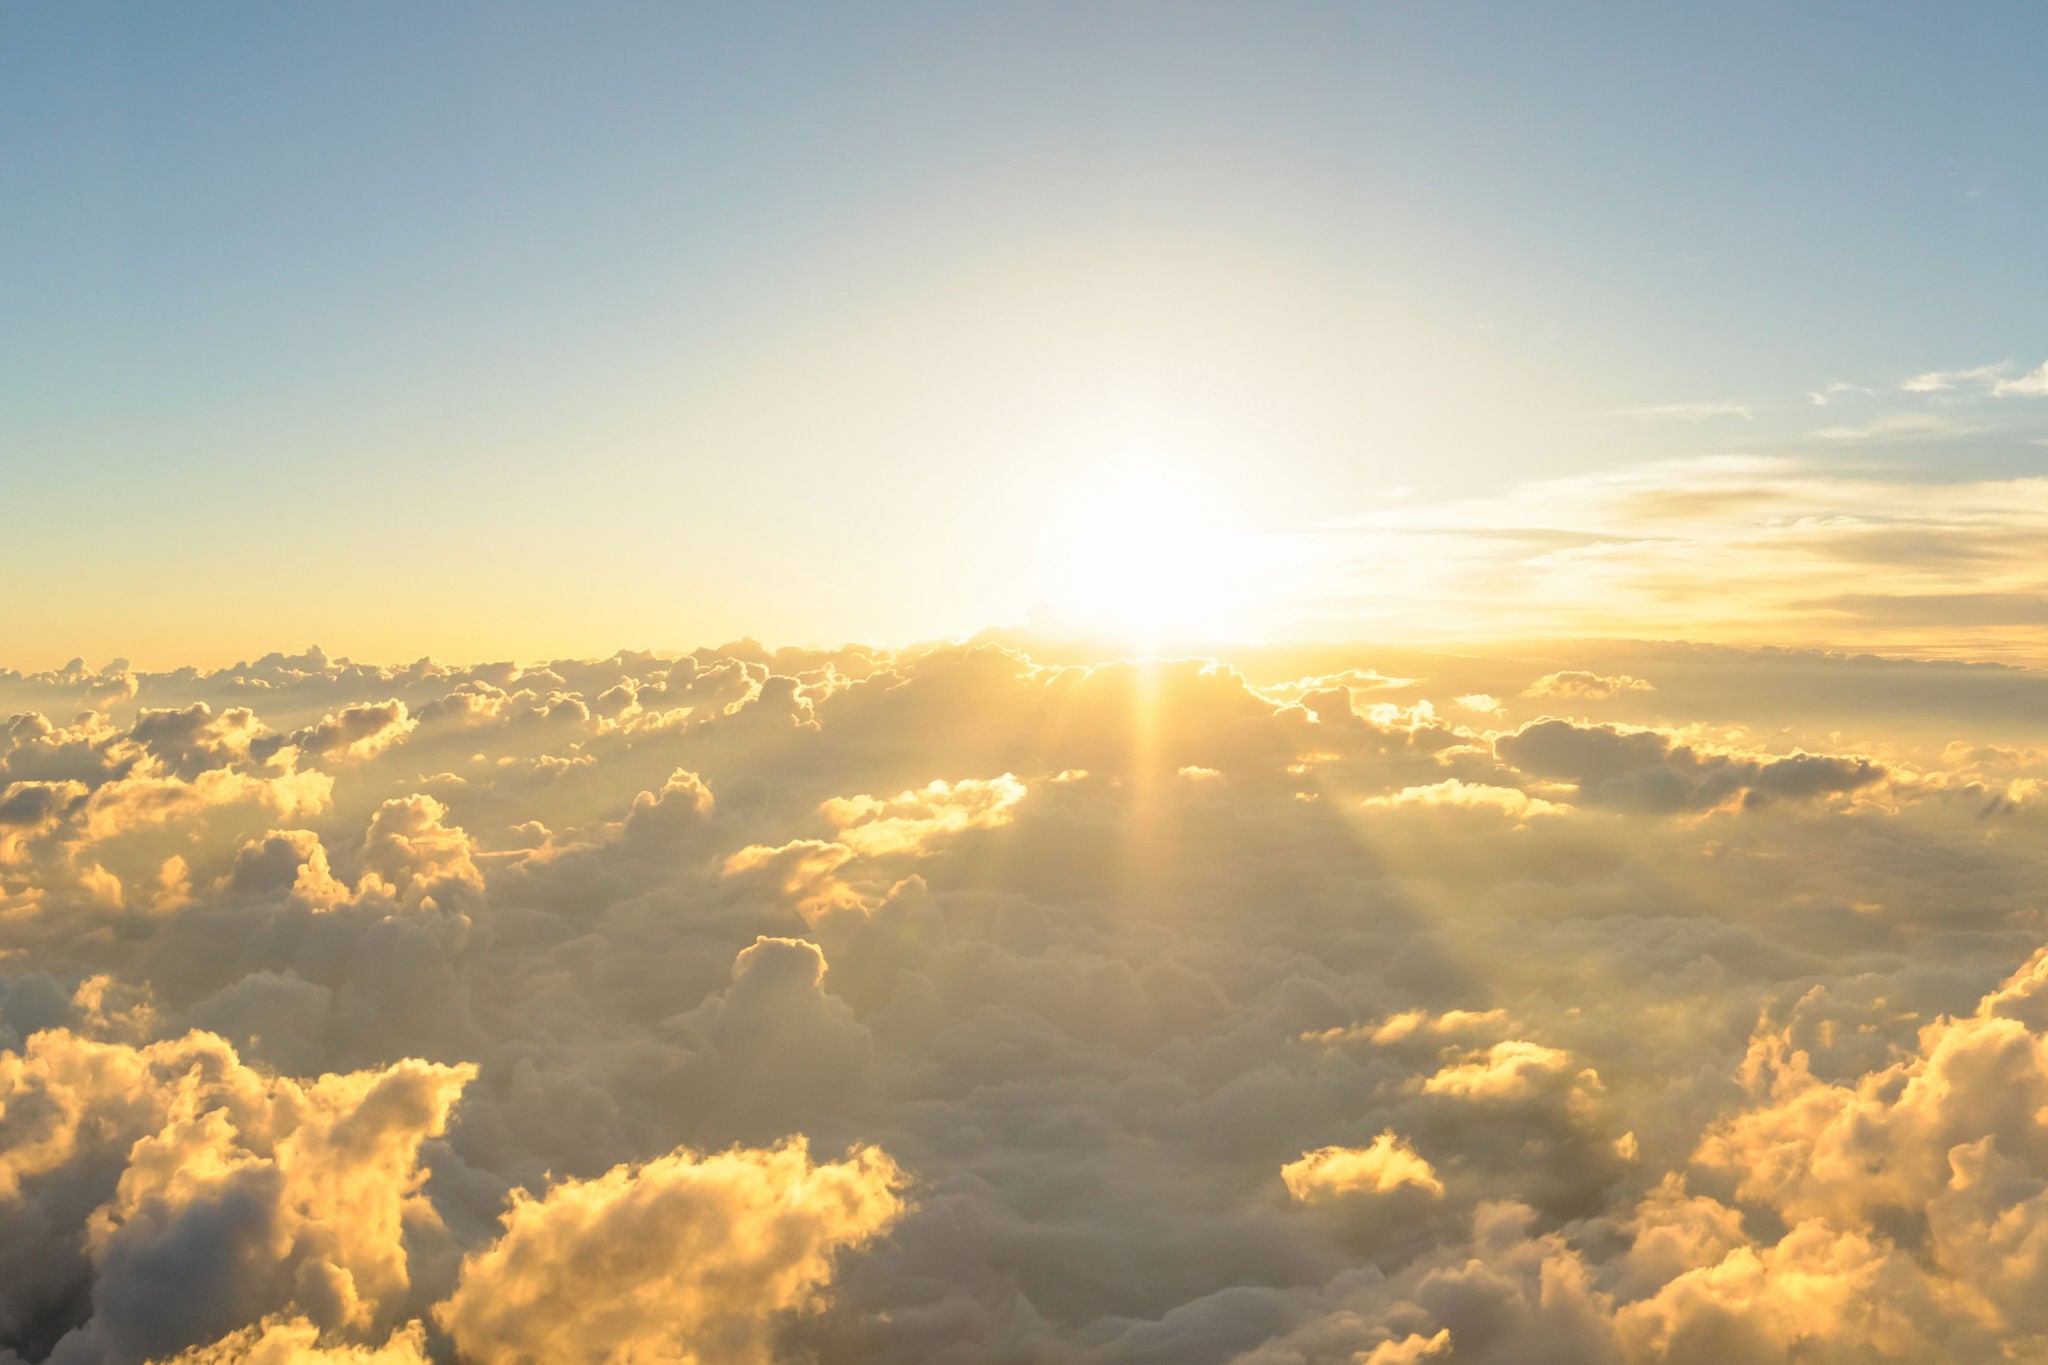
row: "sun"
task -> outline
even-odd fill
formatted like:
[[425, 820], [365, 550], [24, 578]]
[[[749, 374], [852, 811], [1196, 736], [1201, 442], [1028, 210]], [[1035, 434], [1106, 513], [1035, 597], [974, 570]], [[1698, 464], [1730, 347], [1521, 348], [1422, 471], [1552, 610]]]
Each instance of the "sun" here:
[[1220, 638], [1236, 629], [1253, 568], [1249, 537], [1233, 522], [1216, 488], [1185, 468], [1160, 459], [1135, 459], [1099, 464], [1064, 490], [1042, 534], [1034, 587], [1039, 606], [1064, 624], [1123, 637], [1141, 645], [1183, 640]]

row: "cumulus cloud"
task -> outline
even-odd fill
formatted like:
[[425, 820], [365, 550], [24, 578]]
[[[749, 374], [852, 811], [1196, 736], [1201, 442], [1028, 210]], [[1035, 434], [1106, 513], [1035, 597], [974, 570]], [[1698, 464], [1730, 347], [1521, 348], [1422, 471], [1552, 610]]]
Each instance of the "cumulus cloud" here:
[[727, 877], [759, 877], [786, 899], [806, 918], [813, 921], [835, 909], [866, 910], [869, 904], [857, 890], [840, 879], [839, 871], [858, 856], [853, 849], [842, 843], [813, 840], [797, 840], [778, 847], [751, 845], [734, 853], [722, 865]]
[[1427, 785], [1404, 788], [1397, 792], [1366, 798], [1363, 804], [1369, 807], [1452, 807], [1473, 810], [1491, 810], [1517, 817], [1563, 813], [1568, 808], [1531, 795], [1517, 788], [1469, 782], [1456, 777]]
[[919, 851], [933, 838], [970, 829], [992, 829], [1010, 823], [1026, 788], [1008, 773], [989, 780], [935, 781], [924, 788], [883, 801], [866, 795], [828, 800], [820, 810], [837, 831], [837, 840], [862, 856]]
[[[90, 1316], [56, 1342], [51, 1360], [139, 1359], [200, 1344], [292, 1304], [325, 1328], [367, 1328], [403, 1299], [410, 1285], [405, 1244], [409, 1232], [434, 1227], [437, 1216], [420, 1197], [419, 1144], [439, 1133], [474, 1068], [405, 1061], [376, 1072], [333, 1074], [302, 1083], [254, 1072], [220, 1038], [198, 1033], [139, 1046], [99, 1041], [57, 1028], [32, 1035], [21, 1052], [0, 1054], [0, 1111], [7, 1119], [0, 1155], [0, 1193], [26, 1225], [43, 1221], [91, 1266]], [[37, 1313], [41, 1274], [29, 1274], [6, 1297], [16, 1320]]]
[[1290, 1194], [1305, 1203], [1357, 1194], [1383, 1194], [1407, 1185], [1439, 1198], [1445, 1191], [1433, 1168], [1405, 1141], [1390, 1131], [1381, 1133], [1368, 1148], [1323, 1147], [1310, 1152], [1282, 1167], [1281, 1174]]
[[778, 847], [751, 845], [731, 855], [724, 864], [725, 875], [765, 878], [810, 921], [837, 909], [868, 910], [876, 903], [872, 884], [866, 893], [843, 878], [841, 871], [858, 860], [888, 859], [891, 855], [921, 856], [950, 836], [967, 831], [997, 829], [1012, 822], [1016, 806], [1027, 794], [1025, 786], [1008, 773], [990, 780], [938, 781], [884, 800], [867, 795], [827, 799], [818, 811], [834, 832], [832, 840], [800, 839]]
[[1865, 757], [1798, 753], [1772, 757], [1717, 750], [1679, 741], [1667, 733], [1610, 726], [1587, 726], [1546, 718], [1496, 738], [1494, 748], [1499, 757], [1530, 777], [1571, 784], [1579, 801], [1638, 811], [1673, 811], [1715, 806], [1738, 797], [1749, 807], [1781, 798], [1799, 800], [1851, 793], [1884, 780], [1884, 767]]
[[[1012, 634], [898, 650], [723, 648], [523, 663], [367, 665], [305, 650], [214, 671], [0, 674], [0, 1361], [90, 1362], [1000, 1360], [1263, 1365], [1377, 1362], [1995, 1361], [2041, 1353], [2048, 1238], [2048, 933], [2037, 891], [2048, 871], [2048, 678], [2023, 666], [1679, 644], [1239, 649], [1226, 658], [1110, 660]], [[1839, 490], [1732, 465], [1600, 490], [1674, 539], [1729, 515], [1860, 565], [2018, 565], [2028, 541], [1962, 534], [1982, 505], [2011, 530], [2026, 497], [1933, 494], [1921, 521], [1802, 522]], [[1627, 566], [1648, 544], [1550, 538], [1539, 554]], [[125, 674], [134, 695], [93, 711], [86, 688]]]
[[[1572, 1063], [1568, 1053], [1524, 1040], [1507, 1040], [1494, 1044], [1483, 1052], [1444, 1067], [1420, 1082], [1423, 1093], [1486, 1102], [1509, 1102], [1527, 1099], [1548, 1089], [1553, 1079], [1567, 1072]], [[1581, 1076], [1597, 1084], [1597, 1075], [1585, 1071]]]
[[427, 1365], [424, 1328], [418, 1323], [410, 1324], [385, 1343], [374, 1347], [345, 1344], [322, 1344], [319, 1327], [304, 1319], [277, 1318], [240, 1330], [212, 1344], [181, 1353], [165, 1365]]
[[455, 1292], [437, 1314], [469, 1358], [512, 1365], [632, 1360], [657, 1365], [767, 1362], [774, 1316], [803, 1306], [831, 1276], [834, 1253], [872, 1238], [900, 1213], [902, 1174], [875, 1149], [859, 1149], [840, 1162], [814, 1163], [798, 1139], [771, 1150], [737, 1150], [706, 1156], [682, 1150], [638, 1167], [621, 1166], [594, 1180], [564, 1182], [539, 1198], [516, 1194], [500, 1240], [465, 1260]]
[[1560, 670], [1543, 676], [1530, 685], [1524, 695], [1532, 697], [1604, 701], [1626, 692], [1655, 690], [1650, 682], [1624, 674], [1610, 677], [1584, 670]]
[[695, 773], [679, 768], [669, 775], [659, 790], [639, 792], [634, 798], [624, 824], [624, 835], [630, 845], [652, 848], [674, 843], [702, 825], [709, 817], [715, 805], [713, 794]]
[[240, 846], [226, 880], [227, 889], [235, 895], [254, 898], [284, 898], [315, 910], [328, 910], [351, 899], [354, 891], [333, 875], [326, 850], [317, 834], [309, 830], [273, 830]]
[[333, 783], [319, 772], [244, 773], [226, 767], [207, 769], [190, 782], [173, 776], [129, 776], [110, 782], [94, 791], [84, 806], [84, 832], [89, 839], [106, 840], [134, 830], [188, 820], [213, 807], [242, 804], [260, 807], [273, 816], [288, 818], [303, 813], [317, 813], [327, 804]]
[[361, 759], [373, 756], [401, 741], [418, 726], [403, 702], [394, 699], [378, 703], [360, 703], [346, 707], [315, 724], [294, 732], [282, 741], [307, 753], [333, 759]]
[[388, 800], [373, 814], [361, 848], [366, 884], [398, 897], [411, 907], [432, 906], [438, 899], [449, 904], [467, 895], [481, 895], [484, 881], [473, 859], [473, 847], [464, 830], [444, 824], [448, 808], [431, 796], [416, 795]]

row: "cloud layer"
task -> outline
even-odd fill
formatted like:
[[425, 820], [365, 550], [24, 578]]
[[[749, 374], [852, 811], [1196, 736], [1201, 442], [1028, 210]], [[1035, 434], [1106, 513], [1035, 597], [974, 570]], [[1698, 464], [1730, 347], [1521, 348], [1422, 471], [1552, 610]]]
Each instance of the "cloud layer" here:
[[0, 1362], [848, 1362], [1993, 1361], [2048, 1352], [2048, 930], [2038, 906], [2048, 774], [2048, 677], [2025, 669], [1787, 651], [1614, 644], [1448, 653], [1320, 646], [1146, 663], [1093, 661], [1056, 642], [996, 638], [900, 651], [720, 649], [520, 665], [370, 667], [308, 651], [211, 672], [73, 668], [0, 682]]

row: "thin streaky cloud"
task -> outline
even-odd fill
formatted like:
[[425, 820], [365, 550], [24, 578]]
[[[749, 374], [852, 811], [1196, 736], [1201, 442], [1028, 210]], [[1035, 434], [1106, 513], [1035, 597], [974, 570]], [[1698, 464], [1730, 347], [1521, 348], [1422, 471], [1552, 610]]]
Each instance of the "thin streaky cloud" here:
[[1901, 383], [1899, 388], [1904, 392], [1920, 394], [1943, 393], [1961, 389], [1991, 389], [2010, 371], [2011, 364], [2008, 360], [1960, 369], [1928, 371], [1914, 375]]
[[1900, 386], [1901, 391], [1916, 394], [1953, 394], [1959, 396], [2026, 397], [2048, 396], [2048, 362], [2017, 377], [2012, 376], [2013, 364], [2009, 360], [1962, 369], [1924, 372], [1906, 380]]
[[1865, 394], [1871, 391], [1866, 387], [1842, 381], [1837, 381], [1808, 392], [1808, 398], [1811, 405], [1819, 407], [1830, 406], [1835, 399], [1853, 394]]
[[2044, 362], [2040, 367], [2018, 378], [2000, 381], [1994, 385], [1993, 392], [1996, 396], [2018, 396], [2033, 397], [2048, 396], [2048, 362]]
[[1755, 419], [1751, 404], [1730, 400], [1706, 400], [1644, 406], [1611, 410], [1606, 416], [1646, 422], [1701, 422], [1726, 417], [1736, 417], [1748, 422]]
[[1971, 435], [1987, 429], [1981, 424], [1963, 421], [1939, 413], [1921, 412], [1903, 412], [1884, 415], [1864, 424], [1843, 424], [1820, 429], [1814, 434], [1825, 440], [1844, 443], [1893, 441]]

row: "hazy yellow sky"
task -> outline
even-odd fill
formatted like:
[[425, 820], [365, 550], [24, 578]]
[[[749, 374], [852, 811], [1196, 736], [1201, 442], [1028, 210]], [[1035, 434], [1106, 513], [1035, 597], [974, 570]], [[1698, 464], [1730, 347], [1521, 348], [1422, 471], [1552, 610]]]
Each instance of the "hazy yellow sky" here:
[[2007, 648], [2040, 624], [2031, 484], [2048, 426], [2034, 250], [2044, 191], [2022, 44], [1992, 19], [1896, 14], [1847, 41], [1826, 15], [1714, 16], [1295, 6], [1279, 18], [1222, 7], [874, 7], [723, 14], [623, 4], [595, 13], [455, 5], [264, 19], [227, 7], [13, 13], [0, 28], [0, 248], [18, 267], [0, 332], [0, 445], [14, 554], [35, 583], [4, 606], [10, 660], [218, 664], [308, 642], [354, 657], [532, 658], [733, 639], [912, 642], [1037, 618], [1251, 639], [1583, 631], [1920, 645], [1930, 621]]

